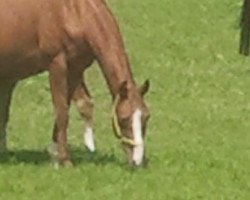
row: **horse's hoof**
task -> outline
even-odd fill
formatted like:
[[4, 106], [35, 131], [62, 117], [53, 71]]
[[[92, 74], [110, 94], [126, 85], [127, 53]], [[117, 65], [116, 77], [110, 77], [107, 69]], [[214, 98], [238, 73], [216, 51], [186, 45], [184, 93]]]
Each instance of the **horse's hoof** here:
[[96, 149], [94, 148], [90, 148], [86, 145], [85, 144], [85, 149], [90, 153], [95, 153], [96, 151]]

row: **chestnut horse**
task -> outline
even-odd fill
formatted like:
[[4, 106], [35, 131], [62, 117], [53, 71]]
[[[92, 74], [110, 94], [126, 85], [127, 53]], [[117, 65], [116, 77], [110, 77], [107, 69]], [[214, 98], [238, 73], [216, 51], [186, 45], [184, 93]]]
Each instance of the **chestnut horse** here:
[[241, 13], [241, 27], [240, 44], [240, 54], [247, 56], [249, 55], [250, 39], [250, 0], [244, 0]]
[[70, 158], [67, 141], [68, 114], [71, 100], [73, 99], [86, 122], [86, 129], [84, 135], [86, 145], [90, 151], [94, 151], [95, 147], [93, 135], [92, 114], [93, 108], [90, 95], [85, 84], [83, 74], [86, 69], [96, 60], [99, 64], [108, 86], [113, 100], [113, 106], [112, 115], [114, 131], [121, 141], [129, 163], [138, 166], [142, 164], [145, 159], [145, 146], [144, 141], [147, 121], [149, 117], [149, 111], [142, 97], [149, 90], [149, 81], [145, 82], [142, 87], [137, 87], [132, 74], [130, 64], [125, 49], [121, 33], [114, 17], [104, 0], [9, 0], [0, 2], [0, 19], [1, 23], [0, 36], [0, 149], [6, 149], [6, 131], [11, 95], [18, 81], [47, 70], [49, 73], [49, 77], [55, 117], [54, 129], [52, 138], [56, 152], [52, 152], [56, 155], [58, 163], [67, 166], [71, 166], [72, 162]]

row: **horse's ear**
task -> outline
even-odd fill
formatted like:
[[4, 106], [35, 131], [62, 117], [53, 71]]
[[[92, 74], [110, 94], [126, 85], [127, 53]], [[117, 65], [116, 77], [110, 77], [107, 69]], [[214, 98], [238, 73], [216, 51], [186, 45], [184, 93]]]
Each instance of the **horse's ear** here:
[[120, 85], [119, 89], [119, 93], [121, 100], [127, 99], [128, 97], [128, 92], [127, 81], [123, 81]]
[[147, 79], [139, 89], [139, 94], [140, 92], [141, 96], [144, 96], [148, 91], [150, 87], [150, 81], [148, 80]]

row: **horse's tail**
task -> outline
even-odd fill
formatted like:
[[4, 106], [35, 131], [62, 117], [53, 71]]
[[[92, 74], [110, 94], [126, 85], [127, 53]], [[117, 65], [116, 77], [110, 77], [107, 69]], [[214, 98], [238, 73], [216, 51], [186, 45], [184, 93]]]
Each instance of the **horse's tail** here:
[[244, 0], [244, 1], [241, 12], [241, 20], [240, 24], [241, 28], [240, 43], [240, 51], [239, 49], [240, 54], [247, 55], [245, 56], [249, 55], [250, 43], [250, 0]]

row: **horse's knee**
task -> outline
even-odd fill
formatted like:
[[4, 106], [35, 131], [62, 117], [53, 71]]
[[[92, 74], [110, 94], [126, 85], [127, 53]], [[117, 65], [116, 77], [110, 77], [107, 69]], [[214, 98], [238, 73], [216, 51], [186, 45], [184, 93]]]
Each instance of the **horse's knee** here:
[[67, 106], [62, 106], [64, 107], [57, 108], [55, 111], [55, 123], [56, 127], [54, 127], [54, 131], [58, 131], [57, 132], [61, 130], [65, 130], [67, 128], [69, 119], [69, 107]]
[[76, 105], [80, 113], [84, 119], [88, 120], [92, 120], [93, 116], [93, 112], [94, 106], [93, 101], [92, 103], [91, 99], [86, 100], [82, 99], [78, 99], [76, 102]]

